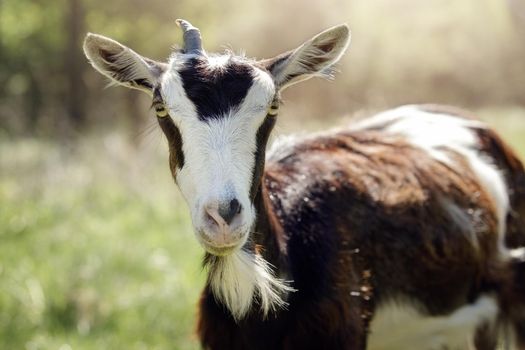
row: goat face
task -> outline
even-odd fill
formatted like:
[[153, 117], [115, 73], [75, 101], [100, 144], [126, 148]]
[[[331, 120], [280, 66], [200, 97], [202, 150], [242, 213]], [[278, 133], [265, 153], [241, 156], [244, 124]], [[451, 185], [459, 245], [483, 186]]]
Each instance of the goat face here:
[[95, 69], [119, 84], [145, 91], [153, 96], [159, 122], [161, 127], [168, 139], [170, 147], [170, 165], [174, 178], [190, 208], [195, 231], [200, 242], [209, 253], [216, 255], [227, 255], [240, 249], [246, 242], [255, 220], [254, 199], [261, 180], [264, 164], [264, 150], [275, 119], [277, 98], [280, 91], [288, 86], [313, 76], [330, 76], [332, 65], [339, 60], [349, 43], [349, 31], [346, 25], [336, 26], [317, 35], [296, 49], [268, 60], [254, 61], [229, 54], [221, 55], [207, 55], [201, 47], [200, 31], [187, 22], [179, 20], [179, 24], [184, 30], [184, 49], [172, 54], [168, 63], [160, 63], [143, 57], [111, 39], [89, 33], [84, 44], [84, 51]]
[[217, 56], [213, 57], [174, 57], [161, 83], [161, 94], [181, 140], [176, 143], [178, 149], [171, 149], [172, 155], [171, 171], [190, 208], [193, 223], [198, 239], [208, 252], [218, 255], [224, 255], [244, 245], [255, 219], [253, 200], [262, 172], [263, 159], [256, 159], [266, 146], [267, 137], [256, 137], [262, 133], [269, 133], [268, 126], [273, 123], [274, 116], [268, 114], [268, 110], [276, 93], [274, 82], [269, 73], [241, 58], [233, 56]]

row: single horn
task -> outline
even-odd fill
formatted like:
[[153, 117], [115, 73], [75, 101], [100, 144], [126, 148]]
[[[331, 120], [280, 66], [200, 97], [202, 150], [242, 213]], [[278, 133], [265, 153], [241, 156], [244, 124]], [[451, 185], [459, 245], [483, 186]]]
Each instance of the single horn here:
[[202, 40], [201, 35], [199, 29], [195, 27], [187, 21], [182, 19], [177, 19], [176, 23], [183, 31], [183, 35], [184, 47], [183, 49], [185, 53], [190, 54], [203, 55], [204, 51], [202, 47]]

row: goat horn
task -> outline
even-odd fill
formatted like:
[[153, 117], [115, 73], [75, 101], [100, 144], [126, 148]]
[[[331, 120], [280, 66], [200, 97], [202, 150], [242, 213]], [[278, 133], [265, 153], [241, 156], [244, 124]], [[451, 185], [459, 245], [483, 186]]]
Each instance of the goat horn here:
[[202, 47], [202, 40], [201, 35], [199, 29], [195, 27], [187, 21], [182, 19], [177, 19], [176, 24], [182, 29], [183, 33], [184, 48], [183, 49], [185, 53], [190, 54], [203, 55], [204, 51]]

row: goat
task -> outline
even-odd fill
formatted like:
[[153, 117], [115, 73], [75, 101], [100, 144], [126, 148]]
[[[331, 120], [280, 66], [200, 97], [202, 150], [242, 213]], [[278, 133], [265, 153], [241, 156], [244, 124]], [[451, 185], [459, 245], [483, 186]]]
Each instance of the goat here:
[[495, 349], [504, 332], [515, 348], [525, 349], [525, 225], [525, 173], [521, 162], [492, 129], [460, 110], [435, 105], [403, 106], [354, 123], [345, 128], [299, 137], [278, 140], [265, 157], [268, 139], [276, 120], [282, 90], [298, 82], [315, 76], [328, 77], [350, 43], [350, 32], [346, 25], [335, 26], [311, 38], [296, 49], [270, 59], [256, 61], [229, 53], [214, 55], [205, 52], [199, 30], [183, 19], [176, 22], [183, 29], [184, 47], [172, 53], [167, 64], [153, 61], [108, 38], [88, 33], [83, 50], [94, 68], [114, 82], [150, 93], [160, 126], [168, 141], [170, 170], [189, 207], [196, 237], [206, 251], [204, 261], [209, 276], [201, 298], [197, 332], [204, 349], [455, 349], [460, 348]]

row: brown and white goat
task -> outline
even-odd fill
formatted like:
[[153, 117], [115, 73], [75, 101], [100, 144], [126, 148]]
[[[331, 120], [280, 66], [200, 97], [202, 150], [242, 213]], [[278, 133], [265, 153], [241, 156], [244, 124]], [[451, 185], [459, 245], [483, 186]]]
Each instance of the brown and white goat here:
[[206, 251], [204, 262], [209, 273], [200, 304], [198, 334], [205, 349], [495, 349], [503, 332], [516, 348], [525, 349], [525, 264], [524, 260], [525, 174], [521, 162], [490, 128], [456, 110], [435, 106], [407, 106], [388, 111], [338, 130], [278, 141], [265, 158], [266, 143], [276, 120], [280, 92], [288, 86], [314, 76], [326, 76], [348, 47], [350, 35], [346, 25], [336, 26], [313, 37], [298, 48], [268, 60], [256, 61], [230, 54], [210, 55], [203, 50], [199, 30], [184, 20], [177, 21], [184, 31], [184, 49], [173, 52], [167, 63], [160, 63], [143, 57], [109, 38], [93, 34], [87, 35], [83, 49], [95, 69], [120, 84], [145, 91], [152, 96], [159, 123], [169, 143], [171, 172], [190, 208], [195, 234]]

